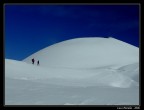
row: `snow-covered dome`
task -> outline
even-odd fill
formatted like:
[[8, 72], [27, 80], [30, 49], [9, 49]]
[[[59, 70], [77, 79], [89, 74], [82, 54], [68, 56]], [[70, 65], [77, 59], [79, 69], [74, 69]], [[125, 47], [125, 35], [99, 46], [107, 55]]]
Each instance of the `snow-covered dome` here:
[[117, 65], [117, 66], [121, 65], [125, 65], [137, 62], [139, 61], [139, 49], [136, 47], [124, 42], [111, 37], [107, 38], [99, 37], [89, 37], [87, 38], [79, 38], [67, 40], [47, 47], [35, 53], [24, 59], [25, 62], [30, 63], [31, 63], [31, 59], [33, 58], [40, 61], [40, 65], [46, 67], [59, 67], [78, 68], [91, 68], [104, 66], [109, 65]]

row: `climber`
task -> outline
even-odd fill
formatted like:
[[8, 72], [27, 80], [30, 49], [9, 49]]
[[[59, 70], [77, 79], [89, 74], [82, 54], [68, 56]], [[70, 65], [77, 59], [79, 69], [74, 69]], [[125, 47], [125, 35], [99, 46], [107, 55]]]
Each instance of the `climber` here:
[[35, 61], [33, 57], [32, 62], [32, 64], [34, 64], [34, 60]]

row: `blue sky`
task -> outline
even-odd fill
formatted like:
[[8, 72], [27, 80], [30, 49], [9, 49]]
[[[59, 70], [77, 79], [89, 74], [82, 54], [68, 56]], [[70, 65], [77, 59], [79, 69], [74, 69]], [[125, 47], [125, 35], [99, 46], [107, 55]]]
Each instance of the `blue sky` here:
[[139, 47], [139, 5], [77, 5], [63, 5], [24, 5], [14, 5], [5, 5], [4, 10], [5, 8], [5, 58], [13, 59], [18, 60], [22, 60], [35, 52], [48, 46], [64, 40], [75, 38], [84, 37], [107, 37], [111, 36], [120, 40], [124, 41], [133, 45]]

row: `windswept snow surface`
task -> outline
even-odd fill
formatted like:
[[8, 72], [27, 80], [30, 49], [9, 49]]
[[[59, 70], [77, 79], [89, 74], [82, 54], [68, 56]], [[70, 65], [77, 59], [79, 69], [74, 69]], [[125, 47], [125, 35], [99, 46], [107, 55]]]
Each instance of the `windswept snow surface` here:
[[[50, 46], [35, 53], [22, 61], [19, 61], [8, 59], [5, 60], [5, 103], [7, 105], [138, 105], [139, 103], [139, 49], [131, 45], [115, 39], [113, 38], [81, 38], [77, 39], [74, 39], [58, 43], [54, 45]], [[34, 58], [41, 61], [39, 66], [31, 64], [31, 58]]]
[[33, 54], [25, 59], [24, 60], [25, 62], [30, 63], [31, 63], [31, 59], [34, 58], [37, 60], [41, 60], [40, 61], [41, 66], [46, 67], [52, 66], [55, 67], [60, 67], [79, 68], [92, 68], [101, 67], [109, 65], [118, 66], [129, 64], [136, 63], [139, 61], [139, 50], [138, 48], [126, 43], [116, 39], [112, 38], [113, 37], [107, 38], [98, 37], [96, 38], [80, 38], [64, 41], [45, 48]]

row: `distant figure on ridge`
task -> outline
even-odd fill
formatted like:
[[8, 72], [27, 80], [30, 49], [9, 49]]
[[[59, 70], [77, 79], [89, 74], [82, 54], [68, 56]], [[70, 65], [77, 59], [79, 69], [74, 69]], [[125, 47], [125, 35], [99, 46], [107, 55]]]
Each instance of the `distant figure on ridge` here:
[[37, 65], [39, 65], [39, 59], [37, 62]]
[[34, 64], [34, 60], [35, 61], [33, 57], [32, 62], [32, 64]]

